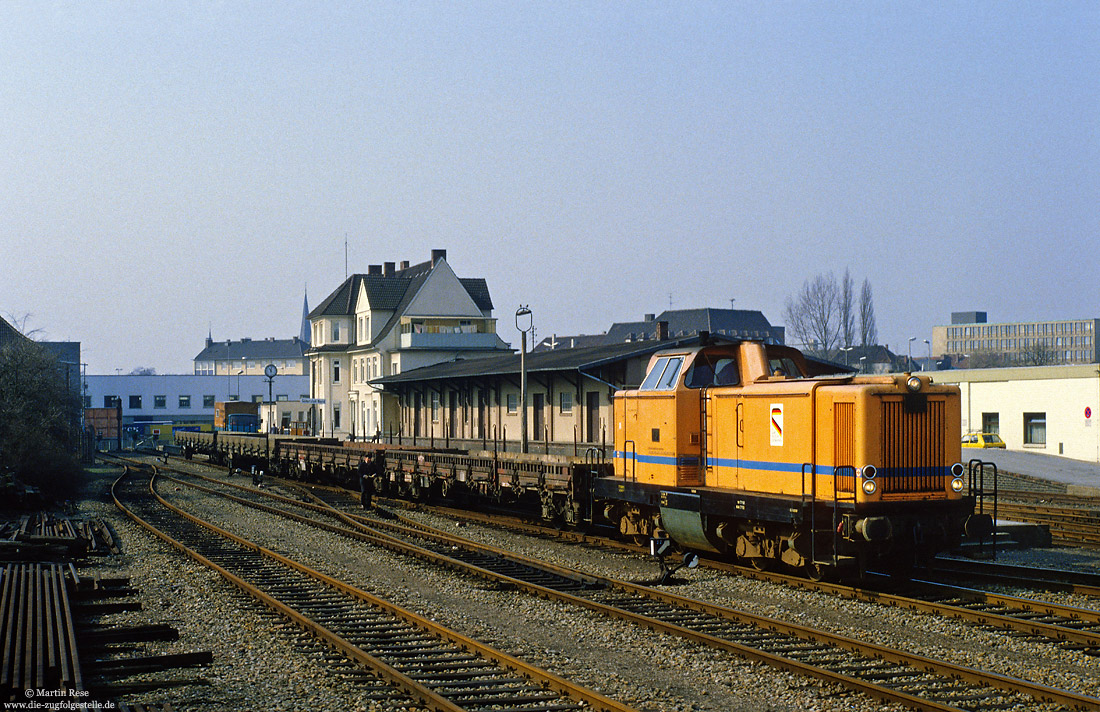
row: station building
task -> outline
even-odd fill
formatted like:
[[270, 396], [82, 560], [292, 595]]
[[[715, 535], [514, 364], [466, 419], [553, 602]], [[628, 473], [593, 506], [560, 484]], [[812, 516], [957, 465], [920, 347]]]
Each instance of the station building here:
[[[521, 440], [521, 355], [514, 354], [442, 363], [376, 379], [372, 384], [393, 396], [399, 407], [383, 429], [382, 438], [386, 441], [462, 448], [516, 450]], [[635, 388], [642, 382], [651, 356], [659, 350], [700, 343], [699, 335], [678, 339], [650, 340], [561, 349], [547, 349], [527, 354], [527, 416], [529, 452], [583, 455], [589, 447], [607, 447], [614, 440], [612, 398], [616, 390]]]
[[397, 419], [397, 403], [371, 382], [435, 363], [512, 353], [510, 347], [497, 336], [492, 302], [484, 278], [459, 278], [447, 263], [445, 250], [432, 250], [430, 261], [410, 266], [408, 262], [370, 265], [368, 273], [351, 275], [309, 314], [311, 348], [306, 352], [309, 363], [310, 395], [319, 413], [313, 429], [318, 434], [341, 438], [372, 437]]
[[1093, 462], [1100, 462], [1100, 414], [1100, 368], [1095, 364], [950, 370], [936, 373], [936, 382], [959, 385], [962, 397], [962, 432], [991, 432], [999, 434], [1010, 450], [1025, 450]]

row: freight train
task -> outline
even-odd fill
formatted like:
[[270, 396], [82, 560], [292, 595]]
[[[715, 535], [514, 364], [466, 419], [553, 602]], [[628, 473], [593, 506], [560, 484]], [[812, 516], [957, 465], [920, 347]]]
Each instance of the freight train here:
[[187, 433], [177, 437], [188, 455], [201, 453], [220, 461], [248, 462], [297, 479], [354, 482], [358, 472], [370, 473], [377, 493], [423, 499], [442, 498], [533, 507], [543, 519], [570, 526], [605, 526], [636, 540], [669, 538], [683, 549], [746, 561], [758, 567], [787, 567], [815, 577], [859, 575], [868, 568], [904, 570], [958, 544], [964, 534], [986, 537], [993, 528], [989, 516], [975, 513], [975, 499], [967, 493], [960, 447], [960, 394], [957, 387], [935, 384], [926, 374], [864, 375], [823, 375], [821, 366], [790, 347], [745, 340], [670, 349], [653, 354], [641, 387], [614, 394], [614, 451], [590, 450], [583, 458], [509, 452], [429, 449], [405, 444], [343, 443], [339, 441], [223, 433]]

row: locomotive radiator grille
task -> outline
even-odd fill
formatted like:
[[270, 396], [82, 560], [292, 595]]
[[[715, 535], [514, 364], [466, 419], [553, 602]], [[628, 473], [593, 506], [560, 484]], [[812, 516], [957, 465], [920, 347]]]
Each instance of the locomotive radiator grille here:
[[945, 441], [945, 417], [943, 401], [927, 400], [924, 410], [907, 408], [905, 402], [900, 400], [888, 400], [883, 402], [883, 476], [880, 482], [883, 494], [896, 493], [935, 492], [943, 489]]
[[850, 466], [855, 464], [855, 403], [850, 403], [839, 402], [834, 404], [834, 463], [838, 470], [835, 476], [835, 485], [838, 492], [855, 492], [854, 470], [838, 471], [841, 466]]

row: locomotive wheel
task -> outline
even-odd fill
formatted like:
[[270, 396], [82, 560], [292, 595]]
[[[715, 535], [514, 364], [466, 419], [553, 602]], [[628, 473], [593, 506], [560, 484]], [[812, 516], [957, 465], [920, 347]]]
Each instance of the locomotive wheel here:
[[771, 570], [773, 560], [766, 557], [751, 557], [749, 560], [753, 568], [760, 571], [767, 571]]
[[826, 572], [824, 568], [814, 563], [808, 563], [803, 567], [802, 571], [806, 578], [812, 581], [819, 582], [826, 578]]

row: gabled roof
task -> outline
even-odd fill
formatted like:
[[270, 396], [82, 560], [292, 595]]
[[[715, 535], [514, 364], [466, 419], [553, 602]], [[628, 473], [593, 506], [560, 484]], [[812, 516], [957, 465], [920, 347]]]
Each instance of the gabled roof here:
[[[392, 276], [373, 274], [355, 274], [350, 276], [309, 314], [310, 319], [326, 316], [350, 316], [354, 314], [358, 294], [363, 290], [372, 310], [392, 312], [388, 320], [377, 333], [374, 342], [381, 340], [393, 329], [435, 267], [431, 260], [395, 272]], [[491, 311], [493, 307], [485, 278], [458, 278], [460, 283], [480, 311]]]
[[200, 361], [239, 360], [243, 359], [260, 360], [273, 359], [286, 360], [303, 358], [305, 352], [310, 345], [296, 337], [289, 339], [250, 340], [214, 342], [208, 339], [206, 347], [192, 360]]
[[[396, 272], [391, 276], [372, 274], [355, 274], [350, 276], [332, 293], [308, 314], [310, 319], [322, 316], [347, 316], [354, 313], [355, 301], [360, 289], [364, 289], [371, 309], [386, 311], [401, 311], [414, 296], [432, 270], [432, 262], [425, 262]], [[460, 278], [459, 281], [481, 311], [493, 308], [485, 278]]]
[[606, 334], [608, 341], [624, 341], [632, 335], [635, 339], [646, 338], [655, 338], [657, 321], [667, 322], [670, 336], [696, 334], [703, 330], [715, 334], [740, 335], [763, 337], [775, 330], [760, 311], [752, 310], [744, 310], [701, 308], [698, 309], [667, 310], [651, 320], [634, 322], [614, 323]]

